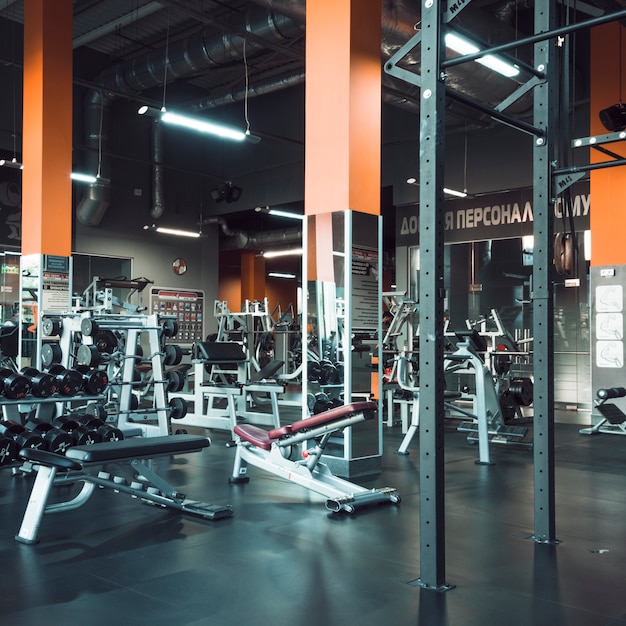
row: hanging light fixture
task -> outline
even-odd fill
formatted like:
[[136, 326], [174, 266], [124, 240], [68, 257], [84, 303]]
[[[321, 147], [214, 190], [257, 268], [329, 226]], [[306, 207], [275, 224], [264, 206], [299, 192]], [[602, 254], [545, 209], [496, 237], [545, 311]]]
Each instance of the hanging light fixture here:
[[196, 117], [168, 111], [164, 106], [160, 109], [146, 105], [142, 105], [138, 110], [138, 115], [146, 115], [157, 118], [164, 123], [185, 128], [199, 132], [238, 142], [249, 141], [247, 142], [256, 143], [260, 142], [261, 138], [253, 134], [248, 131], [244, 131]]
[[[494, 55], [488, 54], [476, 59], [476, 62], [506, 77], [511, 78], [517, 76], [520, 72], [519, 68]], [[446, 47], [462, 55], [473, 54], [479, 52], [480, 48], [473, 42], [452, 32], [447, 32], [444, 38]]]
[[23, 170], [23, 164], [20, 162], [14, 157], [13, 159], [9, 160], [4, 159], [0, 159], [0, 166], [8, 167], [10, 168]]
[[[467, 192], [444, 187], [442, 190], [445, 194], [457, 197], [464, 198], [468, 196]], [[409, 184], [419, 186], [416, 177], [410, 177], [405, 181]]]
[[144, 225], [143, 230], [152, 230], [158, 233], [163, 234], [183, 237], [194, 238], [200, 238], [202, 235], [202, 233], [198, 231], [190, 231], [181, 229], [177, 229], [166, 227], [158, 227], [154, 225]]

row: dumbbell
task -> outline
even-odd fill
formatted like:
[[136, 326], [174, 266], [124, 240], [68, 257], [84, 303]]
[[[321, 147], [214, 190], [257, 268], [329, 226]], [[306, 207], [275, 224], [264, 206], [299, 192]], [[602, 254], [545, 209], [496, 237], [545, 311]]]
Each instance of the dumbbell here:
[[43, 449], [45, 446], [43, 438], [39, 433], [28, 431], [23, 425], [11, 420], [2, 420], [0, 423], [0, 435], [13, 440], [19, 448], [28, 448]]
[[91, 368], [85, 365], [79, 365], [75, 368], [82, 376], [84, 391], [91, 395], [99, 395], [105, 390], [108, 384], [108, 376], [105, 371]]
[[16, 400], [20, 399], [27, 395], [30, 391], [30, 381], [24, 376], [7, 368], [0, 368], [0, 389], [6, 398]]
[[55, 377], [45, 372], [42, 372], [32, 367], [23, 367], [20, 373], [27, 378], [30, 384], [30, 389], [32, 394], [37, 397], [43, 398], [47, 398], [53, 395], [57, 389], [57, 385]]
[[333, 405], [328, 395], [323, 392], [315, 394], [315, 401], [313, 405], [313, 413], [316, 414], [323, 412], [333, 407]]
[[101, 441], [99, 434], [95, 431], [89, 429], [75, 420], [65, 416], [62, 416], [55, 419], [52, 423], [53, 426], [62, 430], [69, 434], [76, 445], [90, 445]]
[[71, 369], [67, 369], [59, 364], [52, 365], [52, 366], [46, 371], [55, 378], [57, 386], [57, 391], [64, 396], [73, 396], [79, 393], [83, 388], [83, 378], [80, 372]]
[[33, 419], [26, 423], [27, 430], [38, 434], [43, 438], [45, 449], [54, 453], [64, 455], [69, 447], [74, 446], [74, 441], [69, 433], [54, 426], [50, 423], [40, 421]]
[[17, 459], [20, 447], [14, 439], [0, 434], [0, 466], [8, 465]]
[[124, 440], [123, 432], [119, 429], [109, 424], [107, 424], [101, 419], [88, 414], [80, 414], [76, 416], [76, 421], [86, 428], [91, 431], [95, 431], [103, 442]]

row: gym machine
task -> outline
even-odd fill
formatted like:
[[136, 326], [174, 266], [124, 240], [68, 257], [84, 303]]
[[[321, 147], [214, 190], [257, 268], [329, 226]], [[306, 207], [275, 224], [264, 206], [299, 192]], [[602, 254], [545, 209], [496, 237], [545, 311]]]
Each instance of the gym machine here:
[[[458, 341], [454, 352], [446, 355], [444, 359], [444, 367], [447, 373], [452, 373], [461, 368], [468, 368], [473, 374], [475, 383], [474, 412], [467, 411], [454, 402], [462, 397], [462, 393], [448, 392], [447, 399], [444, 404], [448, 412], [448, 417], [469, 417], [472, 421], [464, 421], [458, 427], [459, 432], [469, 432], [468, 442], [479, 444], [479, 455], [478, 464], [491, 465], [489, 443], [521, 445], [528, 448], [532, 447], [532, 442], [523, 441], [529, 430], [524, 426], [513, 426], [505, 424], [492, 374], [479, 353], [484, 353], [487, 347], [485, 342], [475, 330], [462, 330], [457, 332]], [[419, 387], [409, 381], [408, 355], [404, 354], [398, 357], [398, 379], [400, 386], [412, 394], [412, 416], [410, 425], [397, 452], [401, 454], [408, 454], [408, 448], [419, 427]]]
[[[272, 379], [283, 365], [282, 361], [272, 360], [266, 366], [249, 377], [249, 361], [241, 344], [231, 341], [216, 341], [214, 342], [198, 342], [193, 345], [191, 354], [193, 386], [191, 391], [174, 391], [170, 393], [171, 400], [182, 399], [192, 407], [176, 422], [181, 426], [191, 426], [210, 429], [211, 428], [232, 431], [240, 419], [275, 427], [280, 426], [278, 397], [284, 391], [285, 385]], [[256, 403], [260, 395], [267, 397], [266, 406], [257, 407]]]

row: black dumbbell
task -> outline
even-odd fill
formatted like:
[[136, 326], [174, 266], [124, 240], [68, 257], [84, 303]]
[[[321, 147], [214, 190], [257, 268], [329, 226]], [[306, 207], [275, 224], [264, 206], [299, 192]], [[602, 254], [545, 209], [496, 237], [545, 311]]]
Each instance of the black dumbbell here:
[[50, 423], [33, 420], [29, 420], [26, 424], [27, 429], [38, 434], [43, 438], [45, 449], [54, 453], [64, 455], [69, 447], [74, 446], [74, 441], [69, 433], [54, 426]]
[[73, 396], [79, 393], [83, 388], [83, 378], [80, 372], [72, 369], [67, 369], [59, 364], [51, 366], [47, 372], [55, 378], [57, 386], [57, 391], [64, 396]]
[[91, 431], [95, 431], [102, 442], [111, 441], [118, 441], [124, 439], [123, 431], [109, 424], [107, 424], [101, 419], [85, 413], [76, 416], [76, 420], [87, 429]]
[[9, 464], [16, 460], [20, 449], [20, 447], [14, 439], [0, 434], [0, 466], [4, 466]]
[[43, 398], [47, 398], [53, 395], [57, 389], [57, 385], [55, 377], [45, 372], [42, 372], [32, 367], [23, 367], [20, 373], [27, 378], [30, 384], [32, 394], [37, 397]]
[[45, 447], [43, 439], [40, 434], [29, 431], [21, 424], [18, 423], [11, 420], [2, 420], [0, 423], [0, 434], [15, 441], [19, 448], [29, 448], [42, 449]]
[[315, 395], [315, 401], [313, 407], [313, 413], [316, 414], [323, 412], [333, 407], [333, 405], [328, 395], [323, 392], [321, 392]]
[[24, 376], [7, 368], [0, 368], [0, 389], [6, 398], [16, 400], [20, 399], [27, 395], [30, 391], [30, 381]]
[[61, 417], [55, 419], [52, 423], [54, 426], [68, 433], [76, 445], [89, 445], [100, 442], [101, 439], [97, 432], [89, 429], [75, 420], [62, 415]]
[[108, 384], [108, 376], [105, 371], [96, 369], [89, 368], [88, 366], [80, 365], [75, 368], [81, 375], [83, 380], [83, 384], [85, 392], [91, 395], [99, 395], [105, 390]]

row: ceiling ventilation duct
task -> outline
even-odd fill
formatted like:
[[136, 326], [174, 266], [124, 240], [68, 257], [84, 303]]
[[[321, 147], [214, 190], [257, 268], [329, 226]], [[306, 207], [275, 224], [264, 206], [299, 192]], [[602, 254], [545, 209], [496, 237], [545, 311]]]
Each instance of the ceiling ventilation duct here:
[[302, 241], [302, 227], [297, 227], [289, 229], [283, 229], [250, 233], [239, 230], [231, 230], [226, 220], [220, 217], [212, 217], [204, 219], [203, 224], [218, 224], [221, 228], [222, 233], [228, 238], [220, 248], [227, 250], [252, 249], [261, 251], [265, 249], [269, 246], [296, 244], [301, 245]]

